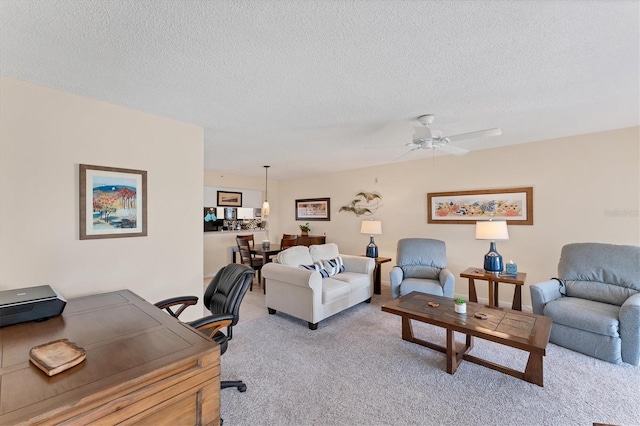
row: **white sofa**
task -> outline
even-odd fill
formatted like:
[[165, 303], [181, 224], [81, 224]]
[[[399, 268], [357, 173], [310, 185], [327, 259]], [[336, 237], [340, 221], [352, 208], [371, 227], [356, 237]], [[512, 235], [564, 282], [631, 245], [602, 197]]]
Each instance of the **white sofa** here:
[[[370, 302], [373, 292], [373, 273], [375, 262], [373, 258], [340, 254], [336, 243], [292, 247], [279, 253], [273, 262], [266, 264], [262, 269], [262, 274], [266, 281], [266, 304], [270, 315], [279, 311], [307, 321], [310, 329], [315, 330], [319, 321], [361, 302]], [[299, 265], [312, 265], [318, 261], [324, 267], [326, 261], [339, 257], [343, 260], [344, 271], [328, 277], [322, 277], [321, 271], [304, 269]]]

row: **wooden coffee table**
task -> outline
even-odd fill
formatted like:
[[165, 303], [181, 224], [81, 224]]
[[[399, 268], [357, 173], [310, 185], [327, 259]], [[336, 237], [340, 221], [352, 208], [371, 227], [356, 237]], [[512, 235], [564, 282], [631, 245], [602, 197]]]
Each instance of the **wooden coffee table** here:
[[[454, 374], [461, 362], [465, 360], [493, 369], [543, 387], [543, 359], [549, 339], [552, 321], [547, 317], [512, 310], [489, 307], [468, 301], [466, 314], [455, 313], [453, 299], [413, 292], [382, 305], [382, 311], [402, 316], [402, 339], [445, 353], [447, 358], [447, 373]], [[470, 355], [474, 337], [480, 338], [529, 352], [529, 356], [524, 372], [519, 371]], [[415, 337], [412, 328], [411, 319], [440, 327], [446, 329], [446, 348]], [[465, 346], [461, 351], [456, 348], [454, 337], [454, 332], [466, 334]], [[473, 316], [477, 313], [486, 315], [487, 319], [479, 319]], [[430, 306], [429, 302], [439, 305], [435, 307]]]

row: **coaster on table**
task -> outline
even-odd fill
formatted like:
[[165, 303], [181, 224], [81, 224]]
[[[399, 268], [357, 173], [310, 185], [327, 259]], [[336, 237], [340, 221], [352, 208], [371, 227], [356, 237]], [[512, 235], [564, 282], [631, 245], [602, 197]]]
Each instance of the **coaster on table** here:
[[439, 305], [439, 303], [434, 302], [430, 301], [429, 303], [428, 301], [428, 305], [432, 307], [438, 307]]
[[488, 315], [483, 313], [479, 313], [479, 312], [474, 314], [474, 317], [479, 319], [484, 320], [488, 319]]

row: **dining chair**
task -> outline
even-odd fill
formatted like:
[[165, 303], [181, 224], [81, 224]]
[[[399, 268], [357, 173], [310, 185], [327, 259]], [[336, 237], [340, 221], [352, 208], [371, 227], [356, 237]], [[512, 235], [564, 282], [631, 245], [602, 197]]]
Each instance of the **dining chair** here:
[[283, 234], [283, 236], [281, 240], [281, 249], [283, 250], [287, 248], [292, 247], [297, 245], [297, 235], [285, 234]]
[[[253, 252], [250, 246], [250, 240], [246, 238], [241, 238], [241, 236], [237, 236], [236, 241], [240, 255], [241, 263], [252, 268], [254, 270], [258, 272], [258, 282], [262, 284], [262, 279], [261, 270], [263, 265], [263, 261], [262, 257], [256, 257], [255, 252]], [[252, 291], [253, 282], [252, 280], [249, 290]], [[266, 290], [264, 287], [263, 283], [263, 290], [266, 294]]]
[[243, 240], [247, 240], [249, 243], [250, 250], [251, 250], [256, 258], [262, 258], [262, 256], [258, 255], [254, 252], [255, 249], [254, 234], [250, 234], [246, 235], [238, 235], [235, 237]]

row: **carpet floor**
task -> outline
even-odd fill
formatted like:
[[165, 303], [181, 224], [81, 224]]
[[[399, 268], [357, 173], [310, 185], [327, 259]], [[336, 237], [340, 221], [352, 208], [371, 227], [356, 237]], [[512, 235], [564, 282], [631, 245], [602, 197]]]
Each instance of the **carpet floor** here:
[[[225, 426], [242, 425], [516, 425], [591, 425], [595, 423], [622, 425], [640, 425], [640, 368], [627, 365], [612, 365], [549, 343], [544, 361], [544, 388], [469, 362], [463, 362], [454, 375], [446, 373], [445, 354], [401, 340], [401, 320], [398, 316], [382, 312], [379, 304], [385, 300], [378, 296], [371, 304], [363, 303], [322, 321], [316, 331], [309, 330], [305, 322], [281, 313], [260, 317], [237, 324], [227, 352], [222, 358], [222, 380], [244, 380], [248, 388], [246, 394], [230, 388], [221, 391], [221, 413]], [[522, 371], [528, 359], [525, 352], [476, 338], [472, 354]], [[414, 322], [414, 332], [417, 337], [445, 345], [444, 329]], [[464, 336], [455, 334], [461, 345]]]

